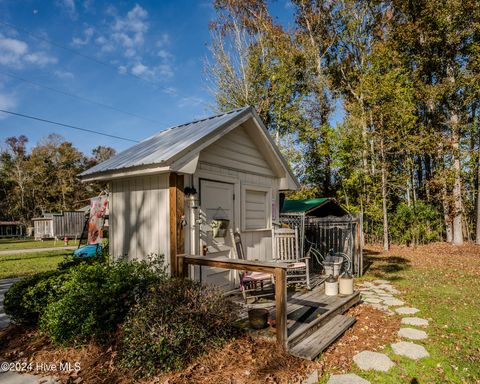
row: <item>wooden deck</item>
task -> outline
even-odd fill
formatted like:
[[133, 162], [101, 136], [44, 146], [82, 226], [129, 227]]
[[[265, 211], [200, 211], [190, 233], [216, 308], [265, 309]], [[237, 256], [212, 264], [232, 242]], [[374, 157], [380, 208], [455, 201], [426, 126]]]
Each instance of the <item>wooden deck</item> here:
[[248, 305], [245, 309], [261, 306], [270, 310], [271, 318], [276, 320], [276, 334], [277, 344], [293, 355], [307, 359], [314, 359], [326, 348], [349, 328], [356, 320], [352, 317], [343, 315], [348, 309], [360, 301], [360, 293], [357, 291], [350, 295], [327, 296], [324, 291], [324, 284], [322, 283], [310, 291], [304, 290], [295, 290], [287, 289], [286, 282], [286, 271], [288, 264], [283, 263], [237, 260], [239, 259], [215, 258], [204, 256], [192, 256], [182, 255], [179, 259], [179, 270], [184, 277], [187, 273], [186, 264], [195, 265], [211, 266], [219, 268], [266, 272], [275, 276], [275, 285], [270, 299], [264, 297], [261, 304]]

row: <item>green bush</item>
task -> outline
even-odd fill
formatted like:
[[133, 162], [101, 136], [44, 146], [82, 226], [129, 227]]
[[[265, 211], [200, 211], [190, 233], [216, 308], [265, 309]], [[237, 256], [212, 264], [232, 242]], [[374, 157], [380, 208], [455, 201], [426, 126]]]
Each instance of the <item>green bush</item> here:
[[101, 341], [110, 333], [116, 330], [117, 326], [122, 323], [130, 308], [146, 294], [150, 285], [157, 284], [165, 278], [165, 273], [160, 263], [146, 262], [120, 262], [110, 264], [106, 263], [80, 264], [69, 269], [69, 277], [62, 286], [62, 295], [57, 300], [49, 302], [40, 320], [40, 327], [55, 342], [60, 344], [81, 343], [93, 337]]
[[61, 289], [64, 283], [68, 278], [67, 270], [58, 270], [40, 273], [23, 279], [13, 284], [5, 294], [4, 307], [6, 314], [10, 316], [14, 322], [32, 325], [36, 325], [40, 317], [43, 313], [48, 303], [58, 298], [61, 293]]
[[137, 377], [149, 376], [159, 371], [166, 371], [181, 368], [193, 358], [214, 345], [219, 344], [236, 334], [235, 322], [237, 309], [236, 305], [224, 297], [223, 293], [190, 280], [170, 279], [157, 286], [154, 286], [140, 304], [133, 308], [124, 324], [121, 346], [120, 365], [126, 368], [134, 370]]

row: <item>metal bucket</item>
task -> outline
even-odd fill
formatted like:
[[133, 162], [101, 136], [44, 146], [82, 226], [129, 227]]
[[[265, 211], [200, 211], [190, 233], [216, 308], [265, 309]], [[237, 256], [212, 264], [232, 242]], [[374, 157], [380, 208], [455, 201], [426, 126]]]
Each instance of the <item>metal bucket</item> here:
[[330, 276], [337, 277], [340, 275], [341, 269], [343, 263], [343, 259], [340, 257], [330, 257], [326, 258], [323, 264], [324, 268], [324, 274], [327, 276], [332, 275]]

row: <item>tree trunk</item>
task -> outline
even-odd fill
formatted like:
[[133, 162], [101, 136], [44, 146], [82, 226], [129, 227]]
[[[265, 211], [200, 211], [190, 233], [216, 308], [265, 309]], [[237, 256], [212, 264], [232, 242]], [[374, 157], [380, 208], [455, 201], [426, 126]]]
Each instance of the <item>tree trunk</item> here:
[[384, 146], [383, 139], [380, 140], [381, 158], [381, 176], [382, 184], [381, 188], [382, 194], [382, 199], [383, 221], [383, 247], [385, 251], [389, 250], [388, 224], [387, 209], [387, 183], [386, 166], [385, 159]]
[[456, 112], [453, 112], [451, 117], [452, 129], [452, 136], [453, 162], [454, 170], [454, 179], [453, 198], [454, 202], [453, 225], [453, 245], [463, 245], [464, 241], [463, 230], [463, 209], [462, 199], [461, 176], [460, 150], [459, 147], [459, 135], [458, 116]]
[[477, 126], [477, 137], [478, 141], [477, 146], [476, 171], [477, 175], [477, 183], [476, 206], [476, 244], [480, 246], [480, 117]]

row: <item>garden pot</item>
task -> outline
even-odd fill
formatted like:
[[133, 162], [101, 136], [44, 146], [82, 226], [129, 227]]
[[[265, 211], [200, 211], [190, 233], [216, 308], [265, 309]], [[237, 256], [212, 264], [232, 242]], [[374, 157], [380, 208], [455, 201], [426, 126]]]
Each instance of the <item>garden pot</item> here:
[[352, 276], [348, 274], [343, 274], [339, 279], [339, 293], [344, 295], [348, 295], [353, 294], [354, 288], [354, 281], [353, 276]]
[[263, 308], [259, 308], [255, 309], [250, 309], [248, 312], [248, 316], [250, 324], [253, 329], [263, 329], [267, 327], [268, 325], [269, 312], [267, 309]]
[[325, 294], [328, 296], [334, 296], [338, 295], [338, 289], [339, 291], [338, 283], [337, 279], [330, 275], [325, 282]]

